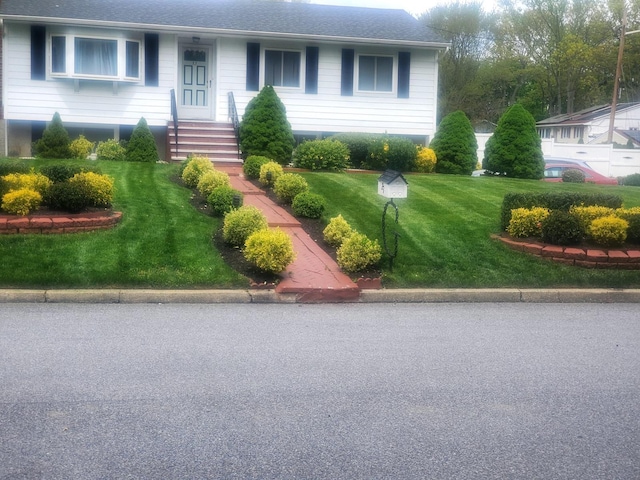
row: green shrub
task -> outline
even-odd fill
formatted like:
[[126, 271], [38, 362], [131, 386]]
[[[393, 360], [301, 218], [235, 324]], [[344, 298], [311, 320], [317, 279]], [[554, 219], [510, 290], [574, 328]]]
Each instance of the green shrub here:
[[372, 141], [369, 148], [369, 152], [367, 161], [363, 163], [362, 167], [373, 170], [383, 170], [390, 169], [402, 172], [411, 171], [415, 166], [415, 161], [417, 153], [415, 144], [411, 140], [404, 138], [390, 137], [388, 138], [379, 138]]
[[34, 143], [34, 155], [40, 158], [67, 158], [71, 157], [70, 144], [70, 138], [68, 132], [64, 127], [60, 115], [56, 111], [52, 120], [45, 129], [41, 138]]
[[86, 184], [82, 182], [67, 182], [54, 183], [49, 191], [47, 198], [47, 203], [51, 209], [56, 210], [65, 211], [71, 213], [77, 213], [84, 210], [91, 205], [90, 192]]
[[338, 141], [346, 145], [349, 151], [349, 162], [352, 168], [363, 168], [363, 164], [367, 162], [369, 154], [370, 146], [375, 139], [387, 137], [384, 135], [379, 134], [359, 133], [339, 133], [328, 138]]
[[345, 239], [352, 235], [355, 232], [345, 219], [340, 214], [336, 217], [331, 218], [328, 224], [323, 231], [323, 237], [325, 241], [328, 244], [333, 247], [338, 247], [343, 243]]
[[30, 171], [29, 167], [25, 164], [19, 161], [11, 161], [9, 162], [0, 162], [0, 177], [13, 173], [27, 173]]
[[306, 191], [295, 196], [292, 203], [292, 210], [296, 216], [310, 218], [320, 218], [322, 215], [326, 207], [326, 203], [324, 197], [320, 195]]
[[133, 131], [126, 148], [125, 158], [127, 161], [142, 162], [149, 162], [153, 163], [157, 162], [159, 158], [155, 139], [144, 117], [142, 117], [137, 124]]
[[273, 160], [266, 157], [257, 155], [251, 155], [244, 161], [243, 168], [243, 173], [247, 179], [258, 179], [260, 175], [260, 170], [261, 166]]
[[208, 198], [209, 196], [216, 188], [224, 186], [231, 186], [229, 175], [225, 172], [213, 169], [205, 172], [201, 175], [197, 185], [197, 189], [203, 197]]
[[101, 173], [98, 168], [91, 166], [85, 166], [70, 164], [57, 164], [53, 163], [53, 164], [44, 165], [39, 169], [41, 173], [50, 179], [53, 183], [64, 182], [71, 178], [78, 173], [88, 172]]
[[86, 159], [91, 153], [96, 143], [90, 141], [83, 136], [85, 135], [80, 135], [77, 139], [73, 140], [70, 145], [70, 151], [72, 158], [81, 159]]
[[640, 173], [635, 173], [630, 175], [629, 175], [624, 178], [623, 183], [626, 186], [640, 186]]
[[285, 166], [290, 163], [293, 149], [295, 142], [291, 126], [286, 117], [286, 108], [271, 85], [265, 85], [261, 92], [249, 102], [245, 110], [239, 131], [240, 150], [245, 158], [254, 155], [266, 156]]
[[563, 210], [553, 210], [542, 223], [541, 233], [541, 237], [544, 242], [557, 245], [574, 245], [578, 244], [583, 240], [585, 233], [584, 229], [578, 218]]
[[105, 141], [99, 142], [96, 151], [96, 156], [97, 160], [116, 161], [125, 161], [126, 149], [121, 143], [114, 139], [110, 139]]
[[624, 209], [622, 208], [615, 210], [615, 214], [618, 218], [622, 218], [628, 222], [629, 226], [627, 230], [627, 241], [634, 243], [640, 243], [640, 207], [635, 207], [628, 209]]
[[562, 181], [566, 183], [585, 183], [585, 173], [578, 169], [568, 169], [563, 171], [562, 176]]
[[433, 173], [435, 170], [435, 166], [437, 161], [437, 157], [435, 152], [433, 149], [425, 147], [420, 147], [417, 152], [415, 167], [415, 171], [421, 173]]
[[569, 208], [569, 213], [575, 216], [581, 223], [585, 231], [587, 232], [593, 220], [606, 216], [610, 216], [614, 214], [614, 208], [606, 207], [595, 205], [590, 206], [573, 206]]
[[337, 251], [337, 263], [345, 272], [352, 273], [364, 270], [377, 264], [381, 258], [382, 253], [381, 248], [377, 240], [372, 241], [366, 235], [356, 232], [347, 237]]
[[238, 197], [238, 208], [242, 205], [243, 198], [242, 193], [227, 185], [226, 185], [215, 188], [209, 195], [207, 200], [214, 216], [222, 217], [223, 216], [234, 208], [234, 197]]
[[93, 172], [85, 172], [74, 175], [68, 182], [73, 185], [76, 184], [80, 186], [77, 190], [82, 190], [86, 196], [87, 200], [87, 206], [99, 207], [100, 208], [111, 206], [113, 199], [114, 182], [112, 178], [106, 175], [97, 174]]
[[592, 221], [588, 229], [588, 234], [597, 244], [610, 247], [619, 246], [623, 244], [627, 237], [627, 230], [630, 224], [625, 220], [612, 215], [610, 216], [598, 218]]
[[226, 243], [235, 246], [242, 247], [249, 236], [256, 231], [268, 228], [267, 220], [263, 213], [258, 208], [253, 206], [245, 205], [236, 210], [231, 211], [225, 215], [223, 223], [223, 238]]
[[247, 238], [243, 252], [245, 259], [262, 271], [270, 273], [278, 273], [284, 270], [295, 258], [295, 254], [291, 238], [283, 231], [278, 228], [274, 229], [265, 229], [254, 232]]
[[214, 167], [211, 161], [207, 157], [197, 156], [191, 156], [183, 171], [181, 177], [185, 184], [189, 188], [195, 188], [197, 187], [202, 175], [206, 172], [214, 170]]
[[273, 188], [275, 193], [279, 200], [286, 204], [291, 204], [297, 194], [307, 191], [309, 188], [308, 184], [304, 178], [300, 175], [295, 173], [285, 173], [278, 177], [275, 182]]
[[[541, 140], [536, 128], [535, 119], [521, 104], [514, 104], [500, 118], [494, 133], [486, 143], [483, 163], [483, 167], [489, 172], [515, 178], [532, 179], [542, 179], [544, 172], [544, 161], [541, 148]], [[437, 151], [439, 159], [441, 154]]]
[[318, 170], [341, 171], [349, 167], [349, 150], [346, 145], [336, 140], [329, 139], [319, 140], [305, 141], [296, 148], [294, 152], [293, 161], [295, 167], [313, 170]]
[[260, 167], [259, 182], [266, 187], [273, 187], [277, 179], [285, 173], [281, 165], [273, 161], [271, 161], [264, 164]]
[[436, 173], [471, 175], [477, 163], [477, 142], [476, 137], [468, 117], [461, 111], [456, 111], [445, 116], [440, 123], [433, 139], [430, 144], [430, 148], [434, 150], [437, 157], [435, 168]]
[[507, 231], [511, 236], [516, 238], [531, 237], [540, 237], [541, 233], [542, 223], [549, 214], [549, 210], [541, 207], [535, 207], [531, 209], [519, 208], [512, 211], [511, 219]]
[[20, 188], [22, 189], [13, 190], [7, 193], [2, 196], [2, 202], [1, 206], [4, 211], [10, 214], [25, 216], [39, 207], [42, 201], [42, 197], [40, 193], [32, 189], [26, 188]]

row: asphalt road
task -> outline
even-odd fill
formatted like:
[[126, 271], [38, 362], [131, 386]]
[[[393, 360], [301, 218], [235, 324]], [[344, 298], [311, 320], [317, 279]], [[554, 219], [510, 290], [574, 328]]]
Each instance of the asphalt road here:
[[0, 304], [0, 479], [194, 479], [215, 478], [378, 479], [640, 479], [640, 315], [638, 305], [560, 304], [141, 305]]

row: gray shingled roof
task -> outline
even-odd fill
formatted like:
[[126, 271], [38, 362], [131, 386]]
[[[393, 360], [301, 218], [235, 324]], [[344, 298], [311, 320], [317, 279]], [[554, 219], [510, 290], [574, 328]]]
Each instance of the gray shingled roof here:
[[393, 42], [421, 43], [442, 46], [447, 44], [436, 31], [430, 29], [403, 10], [348, 7], [300, 3], [230, 0], [8, 0], [0, 0], [0, 17], [34, 19], [43, 22], [47, 19], [78, 19], [91, 22], [173, 27], [210, 29], [216, 31], [295, 34], [305, 36], [354, 38]]
[[[564, 124], [567, 125], [583, 125], [597, 118], [611, 115], [611, 105], [601, 105], [599, 106], [592, 107], [569, 114], [562, 114], [537, 122], [538, 126], [560, 125]], [[634, 102], [630, 103], [621, 103], [617, 104], [616, 113], [620, 113], [625, 110], [630, 108], [634, 108], [640, 105], [640, 102]]]

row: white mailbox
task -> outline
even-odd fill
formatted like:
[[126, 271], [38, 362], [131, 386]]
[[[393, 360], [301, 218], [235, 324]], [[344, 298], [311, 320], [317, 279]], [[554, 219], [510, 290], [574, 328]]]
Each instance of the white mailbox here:
[[378, 194], [390, 199], [397, 198], [407, 198], [408, 183], [404, 177], [400, 172], [393, 170], [386, 170], [378, 179]]

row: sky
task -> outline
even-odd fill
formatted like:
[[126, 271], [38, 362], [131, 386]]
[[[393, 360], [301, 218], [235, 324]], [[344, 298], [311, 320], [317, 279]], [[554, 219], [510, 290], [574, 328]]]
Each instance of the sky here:
[[[310, 3], [350, 6], [380, 8], [387, 8], [402, 9], [416, 16], [426, 11], [434, 6], [449, 3], [451, 1], [443, 0], [310, 0]], [[493, 11], [494, 0], [483, 0], [484, 11]]]

